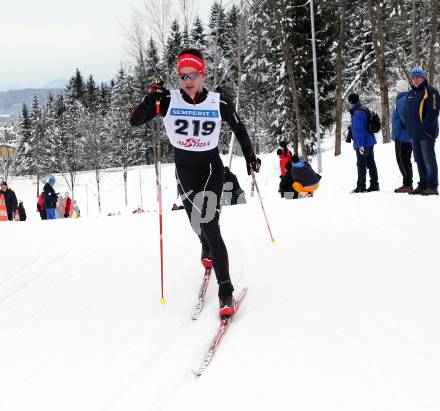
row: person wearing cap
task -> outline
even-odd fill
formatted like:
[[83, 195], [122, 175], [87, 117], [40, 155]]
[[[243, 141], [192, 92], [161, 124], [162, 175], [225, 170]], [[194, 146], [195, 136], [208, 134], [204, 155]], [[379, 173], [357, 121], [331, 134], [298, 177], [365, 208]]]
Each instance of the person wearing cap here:
[[405, 115], [405, 123], [408, 133], [411, 138], [412, 147], [415, 161], [416, 161], [420, 180], [417, 187], [408, 193], [412, 195], [438, 195], [438, 167], [435, 152], [435, 143], [439, 133], [439, 126], [438, 122], [440, 97], [438, 90], [429, 84], [427, 79], [427, 75], [421, 67], [416, 67], [410, 72], [411, 82], [411, 89], [408, 94]]
[[395, 109], [392, 114], [392, 138], [395, 143], [395, 151], [397, 163], [403, 178], [403, 185], [393, 191], [396, 193], [407, 193], [413, 190], [413, 173], [411, 160], [412, 150], [411, 138], [407, 130], [404, 117], [406, 108], [407, 98], [409, 86], [407, 81], [403, 80], [398, 80], [396, 84], [396, 92], [397, 92]]
[[2, 181], [0, 184], [0, 194], [3, 194], [5, 202], [8, 218], [9, 222], [14, 220], [15, 212], [17, 211], [18, 203], [16, 195], [14, 191], [8, 187], [8, 185], [6, 181]]
[[[356, 188], [351, 193], [357, 193], [379, 191], [378, 173], [374, 157], [374, 147], [376, 140], [374, 134], [368, 131], [368, 108], [364, 107], [361, 102], [358, 94], [349, 94], [348, 101], [350, 105], [350, 112], [352, 121], [351, 126], [351, 130], [353, 142], [353, 147], [356, 152], [357, 160], [357, 170], [358, 176]], [[370, 186], [366, 189], [366, 180], [367, 170], [368, 168], [370, 179]]]
[[227, 122], [237, 138], [245, 158], [248, 174], [259, 171], [261, 162], [256, 156], [246, 129], [235, 109], [234, 104], [222, 93], [209, 91], [204, 87], [205, 73], [205, 63], [201, 50], [187, 48], [178, 53], [177, 72], [181, 89], [167, 90], [159, 83], [151, 85], [147, 94], [131, 114], [130, 125], [139, 126], [153, 119], [156, 114], [156, 102], [160, 100], [160, 114], [163, 118], [167, 135], [174, 150], [175, 172], [179, 192], [193, 229], [199, 237], [202, 245], [202, 264], [206, 269], [213, 266], [219, 287], [220, 317], [226, 317], [235, 314], [234, 289], [229, 272], [228, 253], [220, 231], [219, 222], [220, 205], [224, 179], [224, 167], [219, 155], [218, 143], [222, 121]]
[[47, 220], [56, 219], [56, 211], [57, 199], [58, 197], [53, 187], [56, 181], [54, 176], [50, 176], [47, 181], [43, 188], [43, 193], [44, 205], [46, 210]]

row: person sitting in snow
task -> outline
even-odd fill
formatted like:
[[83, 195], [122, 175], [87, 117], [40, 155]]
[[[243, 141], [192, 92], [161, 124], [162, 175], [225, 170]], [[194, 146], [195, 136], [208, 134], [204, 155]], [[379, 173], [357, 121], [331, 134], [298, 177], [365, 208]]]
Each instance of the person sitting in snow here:
[[179, 210], [184, 209], [184, 206], [183, 205], [179, 205], [179, 206], [175, 203], [173, 203], [172, 210], [172, 211], [176, 211]]
[[23, 203], [24, 202], [20, 200], [17, 208], [17, 212], [19, 216], [20, 221], [26, 221], [27, 217], [25, 209]]
[[293, 180], [293, 189], [299, 193], [305, 193], [309, 195], [309, 196], [313, 196], [314, 191], [318, 189], [321, 176], [315, 172], [312, 168], [309, 163], [300, 160], [297, 154], [292, 155], [292, 161], [293, 165], [290, 172]]
[[297, 199], [298, 197], [298, 193], [293, 187], [294, 182], [291, 171], [293, 166], [293, 164], [290, 160], [285, 166], [287, 171], [287, 173], [283, 176], [282, 177], [279, 184], [279, 188], [278, 192], [279, 192], [282, 198], [289, 199]]
[[237, 178], [235, 174], [230, 171], [229, 167], [224, 167], [224, 174], [223, 197], [223, 204], [228, 205], [245, 204], [246, 200], [244, 192], [240, 186]]

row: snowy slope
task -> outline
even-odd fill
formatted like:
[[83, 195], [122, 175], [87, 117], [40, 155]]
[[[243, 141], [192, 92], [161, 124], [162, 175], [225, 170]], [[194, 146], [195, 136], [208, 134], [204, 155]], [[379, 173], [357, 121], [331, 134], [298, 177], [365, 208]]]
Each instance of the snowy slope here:
[[[224, 208], [221, 220], [222, 230], [230, 255], [231, 272], [236, 288], [249, 285], [249, 294], [211, 365], [202, 378], [191, 375], [208, 345], [218, 322], [215, 283], [210, 284], [207, 304], [198, 322], [189, 320], [201, 280], [198, 240], [190, 229], [185, 213], [168, 211], [175, 197], [173, 166], [164, 166], [165, 206], [165, 306], [160, 305], [158, 217], [155, 207], [154, 170], [149, 168], [131, 170], [129, 177], [129, 212], [139, 204], [139, 176], [141, 172], [144, 207], [152, 211], [141, 215], [104, 216], [108, 212], [123, 211], [122, 173], [115, 171], [104, 175], [104, 214], [98, 217], [92, 174], [79, 175], [78, 201], [84, 215], [89, 194], [89, 218], [40, 222], [30, 206], [35, 202], [35, 186], [31, 180], [11, 178], [11, 184], [25, 201], [31, 219], [25, 223], [3, 223], [1, 227], [2, 261], [0, 273], [0, 411], [190, 410], [273, 410], [403, 411], [440, 409], [440, 331], [436, 325], [440, 314], [440, 291], [438, 245], [440, 199], [397, 195], [391, 192], [400, 182], [392, 145], [376, 147], [382, 192], [362, 195], [347, 194], [355, 185], [355, 155], [348, 147], [340, 158], [324, 157], [323, 183], [315, 198], [295, 201], [281, 200], [277, 195], [277, 156], [265, 156], [259, 182], [276, 241], [272, 246], [258, 202], [254, 199], [246, 205]], [[248, 192], [249, 180], [243, 173], [243, 159], [233, 160], [243, 186]]]

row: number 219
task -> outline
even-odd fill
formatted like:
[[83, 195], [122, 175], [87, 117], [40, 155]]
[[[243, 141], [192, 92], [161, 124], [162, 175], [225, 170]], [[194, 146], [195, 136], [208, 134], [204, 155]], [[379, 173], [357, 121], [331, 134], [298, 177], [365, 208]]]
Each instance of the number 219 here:
[[[193, 131], [192, 135], [195, 137], [199, 136], [200, 132], [200, 124], [202, 129], [201, 134], [205, 136], [210, 134], [214, 131], [216, 123], [212, 121], [206, 121], [201, 123], [200, 120], [192, 120]], [[178, 127], [175, 132], [178, 134], [188, 135], [188, 131], [189, 123], [187, 120], [181, 119], [177, 119], [174, 124]]]

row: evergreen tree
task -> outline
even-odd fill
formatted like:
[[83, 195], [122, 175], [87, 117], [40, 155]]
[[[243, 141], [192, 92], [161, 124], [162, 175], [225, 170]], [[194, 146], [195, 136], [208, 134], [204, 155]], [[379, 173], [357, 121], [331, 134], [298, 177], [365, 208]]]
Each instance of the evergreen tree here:
[[220, 6], [220, 2], [216, 1], [212, 4], [208, 26], [209, 30], [208, 43], [208, 52], [206, 53], [207, 67], [206, 71], [207, 75], [207, 82], [209, 88], [217, 89], [225, 86], [225, 77], [229, 70], [229, 62], [227, 58], [228, 48], [227, 50], [226, 29], [226, 16], [224, 8]]
[[26, 104], [24, 102], [22, 108], [15, 130], [19, 138], [20, 143], [19, 146], [19, 155], [26, 159], [22, 172], [27, 175], [30, 171], [30, 167], [32, 156], [31, 143], [32, 129], [32, 125], [29, 110]]
[[168, 38], [167, 45], [165, 53], [165, 59], [167, 67], [167, 71], [168, 75], [167, 82], [168, 84], [177, 85], [177, 81], [175, 73], [175, 68], [177, 64], [177, 58], [178, 54], [182, 48], [182, 36], [179, 25], [177, 20], [174, 20], [171, 26], [171, 32]]
[[240, 105], [243, 118], [249, 121], [248, 127], [254, 147], [257, 153], [264, 147], [270, 150], [275, 148], [276, 141], [273, 141], [270, 129], [276, 118], [278, 111], [278, 107], [274, 104], [273, 69], [273, 58], [269, 52], [266, 29], [262, 11], [263, 2], [259, 0], [253, 1], [248, 10], [246, 22], [246, 32], [249, 34], [244, 38], [243, 50], [244, 48], [243, 73], [243, 91]]
[[70, 80], [68, 85], [67, 85], [65, 94], [66, 94], [68, 102], [71, 104], [75, 101], [79, 101], [81, 103], [85, 105], [86, 103], [86, 88], [84, 80], [79, 70], [80, 69], [76, 69], [74, 76]]
[[10, 175], [20, 175], [25, 171], [27, 164], [27, 159], [23, 156], [23, 152], [20, 148], [23, 136], [19, 135], [14, 127], [10, 126], [11, 127], [4, 127], [0, 128], [0, 146], [2, 146], [2, 154], [0, 157], [0, 178], [3, 180], [7, 180]]
[[376, 81], [375, 76], [374, 64], [376, 62], [372, 40], [371, 29], [368, 23], [368, 9], [367, 2], [362, 0], [354, 0], [347, 3], [347, 15], [350, 16], [347, 20], [346, 33], [346, 45], [343, 55], [343, 59], [345, 62], [345, 88], [348, 93], [349, 89], [356, 91], [366, 89], [375, 90], [372, 86]]
[[96, 112], [98, 108], [99, 94], [99, 89], [96, 85], [96, 84], [92, 75], [90, 75], [86, 84], [85, 89], [85, 94], [84, 98], [85, 106], [90, 112], [94, 113]]
[[98, 92], [98, 105], [101, 116], [105, 116], [108, 112], [110, 108], [111, 102], [111, 96], [110, 87], [105, 84], [106, 83], [101, 83], [101, 85]]
[[202, 21], [198, 15], [197, 15], [194, 21], [192, 30], [191, 31], [190, 42], [190, 46], [198, 49], [202, 50], [202, 52], [206, 51], [207, 46], [208, 44]]
[[184, 26], [182, 36], [182, 48], [185, 47], [189, 47], [190, 41], [190, 35], [188, 27], [185, 23]]

